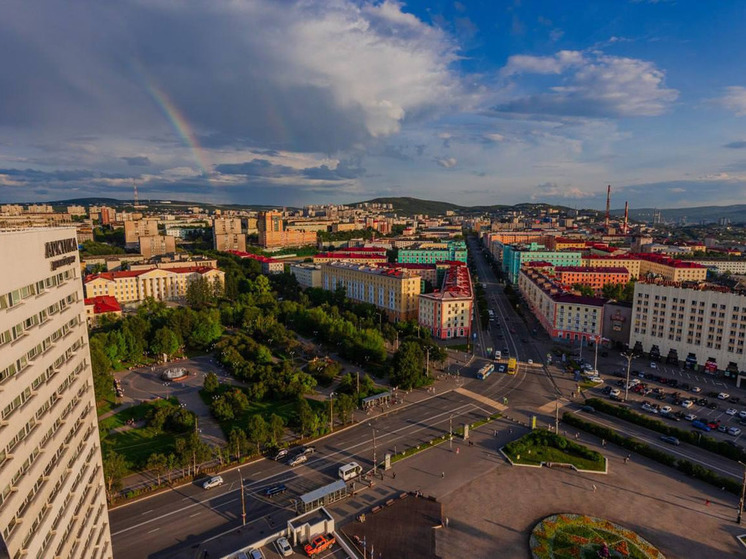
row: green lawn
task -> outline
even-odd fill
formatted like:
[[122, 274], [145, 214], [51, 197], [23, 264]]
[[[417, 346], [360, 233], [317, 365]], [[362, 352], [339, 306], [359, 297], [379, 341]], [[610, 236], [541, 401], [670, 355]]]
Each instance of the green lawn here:
[[146, 402], [134, 406], [128, 407], [117, 413], [102, 420], [99, 420], [99, 426], [102, 432], [107, 433], [112, 429], [124, 426], [129, 419], [133, 419], [138, 422], [145, 419], [151, 409], [166, 406], [179, 406], [178, 400], [174, 397], [167, 400], [163, 399]]
[[100, 416], [113, 410], [117, 408], [120, 404], [112, 400], [106, 400], [97, 402], [97, 415]]
[[535, 430], [521, 438], [505, 445], [504, 451], [514, 463], [530, 465], [539, 465], [543, 462], [555, 462], [572, 464], [579, 469], [598, 471], [605, 471], [605, 459], [601, 454], [591, 450], [584, 446], [545, 430]]

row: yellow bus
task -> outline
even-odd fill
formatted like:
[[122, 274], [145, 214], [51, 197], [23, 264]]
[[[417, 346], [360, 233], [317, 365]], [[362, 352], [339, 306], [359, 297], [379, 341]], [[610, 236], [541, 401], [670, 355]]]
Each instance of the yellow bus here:
[[516, 358], [510, 358], [508, 362], [507, 374], [512, 374], [510, 375], [516, 374], [517, 364], [517, 362]]

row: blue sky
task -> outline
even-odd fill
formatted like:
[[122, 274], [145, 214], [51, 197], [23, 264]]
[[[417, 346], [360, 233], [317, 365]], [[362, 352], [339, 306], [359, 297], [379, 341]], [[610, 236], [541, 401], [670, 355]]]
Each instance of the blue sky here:
[[370, 2], [363, 0], [287, 1], [123, 0], [113, 3], [10, 0], [4, 4], [0, 35], [0, 202], [45, 200], [87, 196], [130, 198], [135, 183], [142, 197], [285, 205], [357, 201], [380, 196], [412, 196], [472, 205], [543, 201], [581, 207], [603, 208], [607, 183], [613, 186], [613, 207], [675, 207], [740, 203], [746, 201], [746, 3], [738, 1], [466, 1]]

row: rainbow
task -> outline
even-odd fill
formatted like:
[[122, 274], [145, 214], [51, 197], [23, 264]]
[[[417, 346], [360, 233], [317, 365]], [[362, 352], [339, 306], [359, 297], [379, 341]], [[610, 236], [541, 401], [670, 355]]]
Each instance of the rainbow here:
[[177, 134], [191, 150], [196, 163], [204, 176], [209, 177], [210, 174], [208, 170], [210, 166], [206, 156], [197, 139], [189, 123], [173, 102], [164, 91], [154, 84], [152, 80], [146, 80], [145, 85], [149, 94], [161, 110], [172, 126]]

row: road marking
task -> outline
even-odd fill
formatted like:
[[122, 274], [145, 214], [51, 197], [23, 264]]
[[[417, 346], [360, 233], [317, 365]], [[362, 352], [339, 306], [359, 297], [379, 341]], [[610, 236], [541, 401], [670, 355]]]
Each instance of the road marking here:
[[160, 528], [160, 527], [156, 528], [155, 528], [149, 531], [148, 530], [148, 534], [153, 533], [161, 529]]
[[153, 512], [153, 509], [151, 509], [149, 510], [141, 513], [141, 515], [143, 515], [148, 514]]
[[189, 516], [191, 518], [195, 517], [201, 514], [201, 512], [196, 512], [198, 513], [195, 513]]

